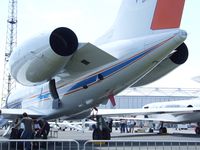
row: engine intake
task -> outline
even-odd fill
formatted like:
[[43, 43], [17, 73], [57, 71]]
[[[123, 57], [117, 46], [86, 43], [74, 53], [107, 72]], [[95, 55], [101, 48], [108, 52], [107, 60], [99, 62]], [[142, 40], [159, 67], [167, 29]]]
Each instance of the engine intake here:
[[173, 63], [180, 65], [181, 64], [185, 63], [188, 58], [188, 49], [185, 43], [182, 43], [180, 46], [175, 49], [176, 51], [169, 57]]
[[182, 43], [181, 45], [177, 47], [174, 51], [152, 70], [145, 76], [135, 84], [132, 86], [142, 86], [153, 82], [159, 79], [170, 72], [175, 69], [182, 64], [185, 63], [188, 57], [188, 49], [185, 43]]
[[27, 86], [39, 85], [50, 80], [60, 72], [67, 64], [71, 59], [71, 58], [78, 48], [79, 42], [78, 44], [78, 39], [75, 33], [71, 29], [64, 27], [59, 27], [51, 32], [40, 34], [34, 37], [27, 40], [13, 52], [10, 58], [9, 63], [12, 76], [20, 83]]
[[78, 39], [76, 35], [71, 29], [65, 27], [61, 27], [56, 29], [51, 33], [49, 40], [50, 45], [53, 51], [57, 54], [61, 56], [69, 56], [75, 52], [78, 46]]

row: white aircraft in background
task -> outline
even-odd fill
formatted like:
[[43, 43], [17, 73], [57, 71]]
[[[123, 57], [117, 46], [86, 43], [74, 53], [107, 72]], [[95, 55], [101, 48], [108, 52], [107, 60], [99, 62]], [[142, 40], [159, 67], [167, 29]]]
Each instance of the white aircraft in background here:
[[70, 130], [73, 129], [73, 130], [82, 131], [84, 130], [84, 127], [82, 126], [82, 122], [69, 122], [65, 120], [62, 122], [47, 122], [49, 123], [51, 127], [55, 127], [55, 126], [60, 129], [60, 130], [65, 131], [65, 129], [70, 128]]
[[99, 109], [98, 112], [94, 112], [98, 115], [108, 116], [114, 119], [121, 119], [136, 120], [157, 121], [161, 122], [161, 126], [159, 132], [162, 133], [167, 133], [167, 129], [163, 125], [163, 123], [173, 123], [177, 124], [184, 123], [196, 123], [197, 121], [197, 126], [195, 130], [196, 134], [200, 134], [200, 98], [194, 98], [196, 99], [188, 100], [169, 101], [167, 102], [157, 102], [148, 104], [144, 106], [140, 109]]
[[[5, 107], [1, 109], [1, 117], [7, 119], [13, 119], [25, 112], [34, 118], [41, 117], [47, 119], [51, 119], [58, 118], [63, 116], [68, 119], [80, 119], [84, 118], [90, 114], [93, 108], [109, 99], [115, 105], [114, 96], [131, 85], [136, 86], [145, 85], [159, 79], [186, 61], [188, 56], [188, 50], [184, 42], [187, 36], [186, 31], [179, 29], [181, 19], [184, 5], [184, 0], [175, 0], [171, 1], [155, 0], [150, 1], [138, 0], [123, 0], [119, 12], [118, 16], [110, 30], [104, 35], [98, 39], [96, 43], [85, 43], [79, 42], [77, 36], [71, 29], [64, 27], [57, 27], [54, 31], [36, 36], [27, 40], [25, 43], [21, 43], [18, 48], [14, 50], [9, 60], [11, 75], [21, 84], [25, 87], [12, 92], [7, 99]], [[103, 134], [103, 131], [99, 131], [98, 135]], [[97, 137], [98, 140], [103, 137]]]
[[[200, 98], [195, 98], [197, 99], [187, 100], [172, 101], [166, 102], [160, 102], [148, 104], [143, 107], [145, 109], [154, 109], [158, 111], [160, 110], [160, 113], [154, 113], [146, 116], [149, 120], [153, 120], [162, 122], [162, 123], [166, 122], [175, 123], [197, 123], [197, 128], [196, 126], [195, 132], [196, 134], [200, 134]], [[165, 127], [161, 127], [164, 132], [168, 132], [167, 131]], [[164, 111], [167, 110], [166, 112]]]

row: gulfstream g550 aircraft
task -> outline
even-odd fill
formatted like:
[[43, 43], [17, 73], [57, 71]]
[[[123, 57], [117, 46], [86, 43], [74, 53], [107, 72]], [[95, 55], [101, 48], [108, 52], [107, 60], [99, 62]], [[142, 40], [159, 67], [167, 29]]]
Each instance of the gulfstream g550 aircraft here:
[[71, 29], [66, 27], [59, 27], [48, 33], [39, 35], [29, 39], [25, 43], [21, 43], [19, 47], [12, 53], [9, 61], [12, 75], [18, 82], [25, 86], [23, 89], [17, 90], [12, 92], [7, 99], [5, 108], [0, 109], [2, 117], [10, 119], [19, 115], [25, 112], [34, 117], [42, 117], [48, 119], [58, 118], [63, 116], [69, 119], [80, 118], [84, 118], [90, 114], [91, 108], [95, 107], [109, 99], [114, 103], [113, 96], [120, 92], [129, 86], [141, 86], [153, 82], [166, 74], [185, 62], [188, 56], [187, 46], [183, 43], [187, 36], [185, 31], [179, 29], [184, 4], [184, 0], [123, 0], [119, 12], [118, 16], [110, 30], [97, 40], [96, 43], [82, 43]]

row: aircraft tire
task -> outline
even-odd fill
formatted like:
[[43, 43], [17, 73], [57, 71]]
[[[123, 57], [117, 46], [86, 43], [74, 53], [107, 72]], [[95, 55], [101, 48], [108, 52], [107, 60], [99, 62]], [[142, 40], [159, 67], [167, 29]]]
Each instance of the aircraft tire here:
[[103, 128], [102, 135], [103, 140], [110, 140], [111, 139], [110, 132], [109, 130], [105, 128], [104, 130]]
[[100, 140], [101, 138], [101, 131], [98, 129], [94, 129], [93, 132], [93, 136], [92, 134], [93, 140]]
[[164, 134], [168, 133], [167, 132], [167, 128], [165, 127], [163, 127], [162, 132]]
[[167, 132], [167, 128], [166, 127], [162, 127], [159, 129], [159, 133], [162, 134], [166, 134]]
[[154, 132], [153, 128], [149, 128], [149, 133], [153, 133]]
[[195, 133], [198, 135], [200, 135], [200, 127], [196, 127], [195, 129]]
[[93, 140], [110, 140], [111, 139], [110, 132], [108, 129], [103, 129], [102, 131], [99, 129], [94, 129], [93, 133], [92, 137], [93, 135]]

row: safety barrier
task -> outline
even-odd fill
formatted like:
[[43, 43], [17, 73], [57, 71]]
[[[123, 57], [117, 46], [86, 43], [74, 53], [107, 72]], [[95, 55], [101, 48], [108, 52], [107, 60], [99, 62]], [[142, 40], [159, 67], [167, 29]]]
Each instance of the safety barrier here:
[[80, 149], [79, 144], [76, 140], [66, 139], [47, 139], [49, 140], [36, 139], [24, 140], [26, 139], [21, 140], [17, 140], [1, 139], [0, 142], [0, 150], [23, 150], [24, 147], [28, 147], [32, 150], [78, 150]]
[[56, 129], [50, 129], [49, 135], [48, 136], [52, 138], [53, 137], [54, 138], [58, 138], [58, 130]]
[[20, 150], [29, 145], [31, 148], [31, 150], [78, 150], [82, 149], [87, 150], [200, 150], [200, 142], [198, 139], [194, 141], [186, 141], [180, 140], [182, 141], [166, 140], [135, 140], [91, 140], [84, 142], [83, 141], [79, 143], [79, 142], [75, 140], [65, 139], [55, 139], [41, 140], [37, 139], [31, 140], [17, 140], [1, 139], [0, 142], [0, 150]]
[[84, 150], [97, 150], [95, 149], [102, 150], [200, 150], [200, 141], [175, 141], [169, 140], [165, 141], [161, 140], [138, 140], [89, 140], [84, 143]]

